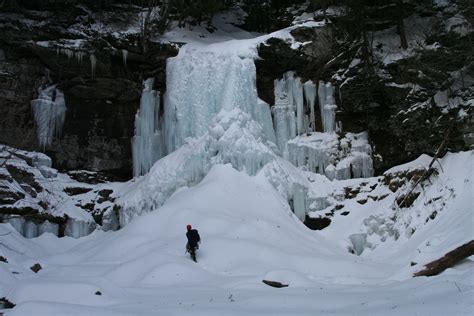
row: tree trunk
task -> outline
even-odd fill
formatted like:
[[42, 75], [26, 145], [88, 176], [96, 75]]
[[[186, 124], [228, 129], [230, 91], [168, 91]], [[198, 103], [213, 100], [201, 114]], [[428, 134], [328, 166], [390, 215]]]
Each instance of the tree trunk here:
[[397, 27], [400, 38], [401, 47], [404, 49], [408, 49], [408, 46], [405, 29], [404, 24], [404, 13], [402, 0], [397, 0], [398, 14], [397, 23]]
[[470, 256], [474, 255], [474, 240], [471, 241], [463, 245], [448, 253], [440, 259], [433, 261], [425, 265], [425, 269], [422, 270], [415, 273], [414, 276], [432, 276], [437, 275], [442, 272], [446, 269], [451, 267], [460, 261]]

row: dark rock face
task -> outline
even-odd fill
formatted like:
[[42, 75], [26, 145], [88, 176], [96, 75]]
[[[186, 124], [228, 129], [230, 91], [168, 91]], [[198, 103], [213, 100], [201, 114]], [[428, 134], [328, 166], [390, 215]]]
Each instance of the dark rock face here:
[[328, 27], [310, 28], [306, 27], [295, 28], [290, 34], [298, 41], [304, 43], [299, 49], [292, 49], [290, 44], [281, 39], [275, 38], [271, 38], [258, 47], [260, 59], [256, 60], [258, 94], [261, 99], [270, 104], [274, 104], [274, 79], [281, 79], [284, 73], [288, 71], [294, 71], [305, 80], [311, 79], [314, 83], [318, 81], [324, 65], [330, 60], [333, 53], [333, 37], [331, 29]]
[[[5, 25], [0, 34], [0, 142], [16, 147], [39, 151], [35, 121], [30, 102], [38, 96], [38, 88], [54, 84], [63, 92], [67, 109], [62, 135], [53, 139], [52, 145], [46, 148], [47, 154], [53, 158], [54, 167], [61, 170], [84, 169], [98, 171], [113, 175], [119, 179], [127, 179], [131, 177], [131, 138], [134, 133], [134, 120], [139, 104], [143, 80], [150, 77], [155, 77], [155, 88], [163, 93], [165, 89], [165, 72], [166, 58], [177, 54], [177, 50], [171, 46], [151, 43], [146, 53], [141, 52], [136, 39], [132, 36], [117, 39], [111, 36], [79, 38], [85, 43], [81, 49], [82, 58], [78, 58], [73, 50], [63, 51], [54, 45], [36, 44], [43, 41], [53, 41], [57, 43], [65, 40], [78, 39], [78, 34], [70, 33], [68, 26], [74, 19], [64, 15], [49, 17], [44, 27], [36, 26], [33, 30], [22, 24], [9, 27], [12, 18], [7, 15], [0, 17], [0, 23]], [[97, 61], [94, 75], [92, 73], [91, 62], [92, 54]], [[122, 50], [126, 50], [128, 57], [125, 64]], [[85, 12], [70, 12], [67, 14], [80, 15]]]

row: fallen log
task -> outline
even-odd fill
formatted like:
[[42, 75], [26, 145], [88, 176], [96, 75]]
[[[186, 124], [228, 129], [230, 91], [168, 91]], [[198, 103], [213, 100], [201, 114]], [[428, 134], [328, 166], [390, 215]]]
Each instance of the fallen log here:
[[451, 251], [446, 254], [441, 258], [426, 264], [424, 269], [415, 273], [413, 277], [422, 276], [432, 276], [437, 275], [442, 272], [446, 269], [451, 267], [460, 261], [470, 256], [474, 255], [474, 240], [473, 240]]
[[290, 285], [286, 284], [283, 284], [279, 282], [275, 281], [266, 280], [262, 280], [262, 282], [270, 286], [278, 288], [288, 287]]

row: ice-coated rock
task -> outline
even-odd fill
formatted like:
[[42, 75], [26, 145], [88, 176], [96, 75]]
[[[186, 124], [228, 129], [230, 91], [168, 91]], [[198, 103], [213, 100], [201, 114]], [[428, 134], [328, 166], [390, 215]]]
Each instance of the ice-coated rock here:
[[37, 128], [38, 139], [40, 147], [44, 149], [52, 144], [53, 137], [58, 137], [62, 131], [65, 118], [66, 106], [64, 98], [64, 94], [53, 85], [42, 90], [40, 89], [38, 98], [31, 102]]

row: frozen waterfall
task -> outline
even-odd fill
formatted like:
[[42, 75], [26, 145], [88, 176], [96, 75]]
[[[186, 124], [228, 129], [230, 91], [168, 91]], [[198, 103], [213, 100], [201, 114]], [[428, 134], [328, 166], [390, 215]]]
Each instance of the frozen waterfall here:
[[[249, 115], [252, 121], [260, 123], [263, 138], [262, 142], [276, 143], [271, 114], [270, 106], [258, 98], [256, 87], [256, 72], [253, 59], [227, 55], [223, 56], [207, 52], [190, 54], [183, 53], [167, 60], [167, 92], [164, 96], [164, 116], [160, 117], [159, 93], [152, 90], [153, 80], [147, 79], [141, 98], [140, 109], [136, 116], [135, 125], [135, 135], [132, 140], [134, 176], [146, 174], [157, 160], [175, 151], [195, 139], [205, 134], [213, 124], [218, 113], [222, 111], [231, 111], [237, 109]], [[248, 166], [249, 171], [255, 169]]]
[[160, 129], [159, 119], [160, 105], [160, 95], [158, 91], [153, 90], [154, 79], [147, 79], [144, 83], [144, 87], [140, 102], [140, 107], [135, 117], [135, 134], [132, 140], [132, 145], [133, 167], [134, 176], [139, 176], [147, 173], [156, 161], [164, 155], [163, 148], [163, 138]]
[[50, 146], [54, 137], [58, 137], [61, 133], [65, 119], [66, 107], [63, 93], [55, 87], [55, 84], [42, 90], [40, 88], [38, 98], [31, 102], [37, 128], [37, 134], [40, 147], [44, 150], [48, 146]]
[[215, 116], [222, 109], [229, 111], [233, 109], [239, 109], [243, 112], [248, 114], [262, 126], [267, 140], [275, 143], [275, 137], [269, 108], [267, 104], [258, 101], [256, 86], [256, 71], [253, 59], [229, 55], [220, 55], [210, 52], [195, 52], [191, 53], [180, 53], [177, 57], [167, 59], [167, 86], [168, 90], [165, 96], [164, 114], [165, 112], [164, 130], [167, 153], [171, 153], [185, 144], [187, 138], [199, 137], [207, 131]]
[[[342, 140], [335, 132], [335, 107], [330, 84], [318, 87], [311, 81], [304, 82], [292, 72], [285, 73], [283, 78], [275, 81], [275, 104], [272, 108], [258, 97], [256, 86], [256, 70], [253, 57], [243, 57], [228, 52], [220, 53], [203, 49], [182, 49], [177, 56], [167, 60], [167, 87], [162, 112], [158, 100], [158, 93], [152, 90], [152, 82], [147, 80], [143, 91], [140, 108], [136, 118], [136, 131], [133, 139], [134, 169], [135, 175], [149, 173], [133, 186], [127, 189], [120, 202], [122, 207], [119, 215], [120, 225], [124, 226], [135, 217], [158, 208], [179, 188], [196, 184], [204, 178], [213, 165], [230, 163], [234, 169], [253, 175], [263, 175], [287, 201], [299, 219], [304, 220], [308, 212], [323, 210], [330, 205], [323, 186], [315, 186], [313, 182], [329, 183], [329, 179], [342, 179], [371, 173], [370, 147], [363, 134], [346, 135]], [[324, 94], [325, 109], [332, 107], [330, 111], [320, 112], [326, 116], [325, 133], [315, 132], [317, 90], [321, 90], [320, 97]], [[322, 143], [312, 145], [312, 135], [320, 135], [323, 139]], [[322, 174], [308, 174], [304, 169]]]

